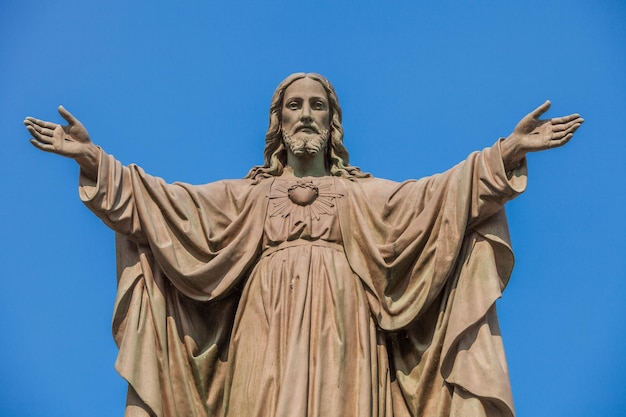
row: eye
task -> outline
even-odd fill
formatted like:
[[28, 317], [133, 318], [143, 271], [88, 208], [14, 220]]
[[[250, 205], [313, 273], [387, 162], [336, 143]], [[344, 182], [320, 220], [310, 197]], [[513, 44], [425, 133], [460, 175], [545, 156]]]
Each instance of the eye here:
[[314, 102], [312, 107], [316, 110], [325, 110], [326, 108], [326, 103], [320, 100], [318, 100]]
[[287, 103], [286, 107], [291, 110], [296, 110], [300, 107], [298, 102], [296, 101], [291, 101]]

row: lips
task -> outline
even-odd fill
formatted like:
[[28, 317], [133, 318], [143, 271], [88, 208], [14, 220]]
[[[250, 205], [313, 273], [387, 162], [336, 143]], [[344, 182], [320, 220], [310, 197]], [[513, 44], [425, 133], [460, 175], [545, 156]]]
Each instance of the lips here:
[[319, 135], [319, 132], [317, 128], [311, 125], [304, 125], [296, 128], [295, 132], [306, 131], [309, 133], [318, 133]]

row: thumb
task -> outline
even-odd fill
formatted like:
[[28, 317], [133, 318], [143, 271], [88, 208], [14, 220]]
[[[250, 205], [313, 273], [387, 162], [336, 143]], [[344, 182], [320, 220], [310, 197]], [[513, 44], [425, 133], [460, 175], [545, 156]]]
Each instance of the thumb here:
[[79, 121], [68, 111], [62, 106], [62, 105], [58, 107], [58, 111], [61, 116], [71, 125], [79, 124]]
[[544, 103], [531, 112], [531, 116], [534, 118], [538, 119], [541, 115], [548, 111], [549, 107], [550, 109], [551, 104], [550, 100], [546, 100]]

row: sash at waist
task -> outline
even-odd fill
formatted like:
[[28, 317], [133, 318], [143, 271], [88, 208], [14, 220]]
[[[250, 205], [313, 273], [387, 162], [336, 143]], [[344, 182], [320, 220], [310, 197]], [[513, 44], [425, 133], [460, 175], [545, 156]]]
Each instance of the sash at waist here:
[[334, 242], [330, 242], [322, 240], [310, 241], [302, 239], [296, 240], [283, 242], [276, 246], [265, 249], [260, 257], [265, 257], [270, 255], [278, 251], [289, 248], [293, 247], [304, 246], [311, 246], [324, 247], [332, 249], [339, 251], [343, 253], [344, 249], [343, 245]]

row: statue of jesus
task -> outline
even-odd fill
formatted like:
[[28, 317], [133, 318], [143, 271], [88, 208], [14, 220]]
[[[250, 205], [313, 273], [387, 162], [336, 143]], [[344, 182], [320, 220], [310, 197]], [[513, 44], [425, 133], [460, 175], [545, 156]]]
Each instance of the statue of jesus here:
[[80, 199], [117, 234], [118, 292], [114, 308], [113, 333], [120, 352], [115, 367], [129, 385], [125, 416], [188, 417], [323, 417], [514, 416], [513, 403], [495, 306], [514, 266], [503, 205], [526, 189], [526, 153], [563, 146], [584, 121], [578, 114], [545, 120], [538, 119], [551, 106], [548, 101], [522, 119], [510, 135], [439, 175], [400, 183], [375, 178], [350, 164], [343, 142], [342, 115], [337, 96], [329, 81], [318, 74], [296, 73], [281, 82], [272, 97], [263, 166], [253, 167], [245, 179], [220, 181], [203, 185], [169, 184], [133, 165], [125, 167], [93, 143], [83, 125], [61, 106], [58, 113], [69, 123], [65, 126], [29, 117], [24, 121], [36, 148], [74, 159], [80, 165]]

